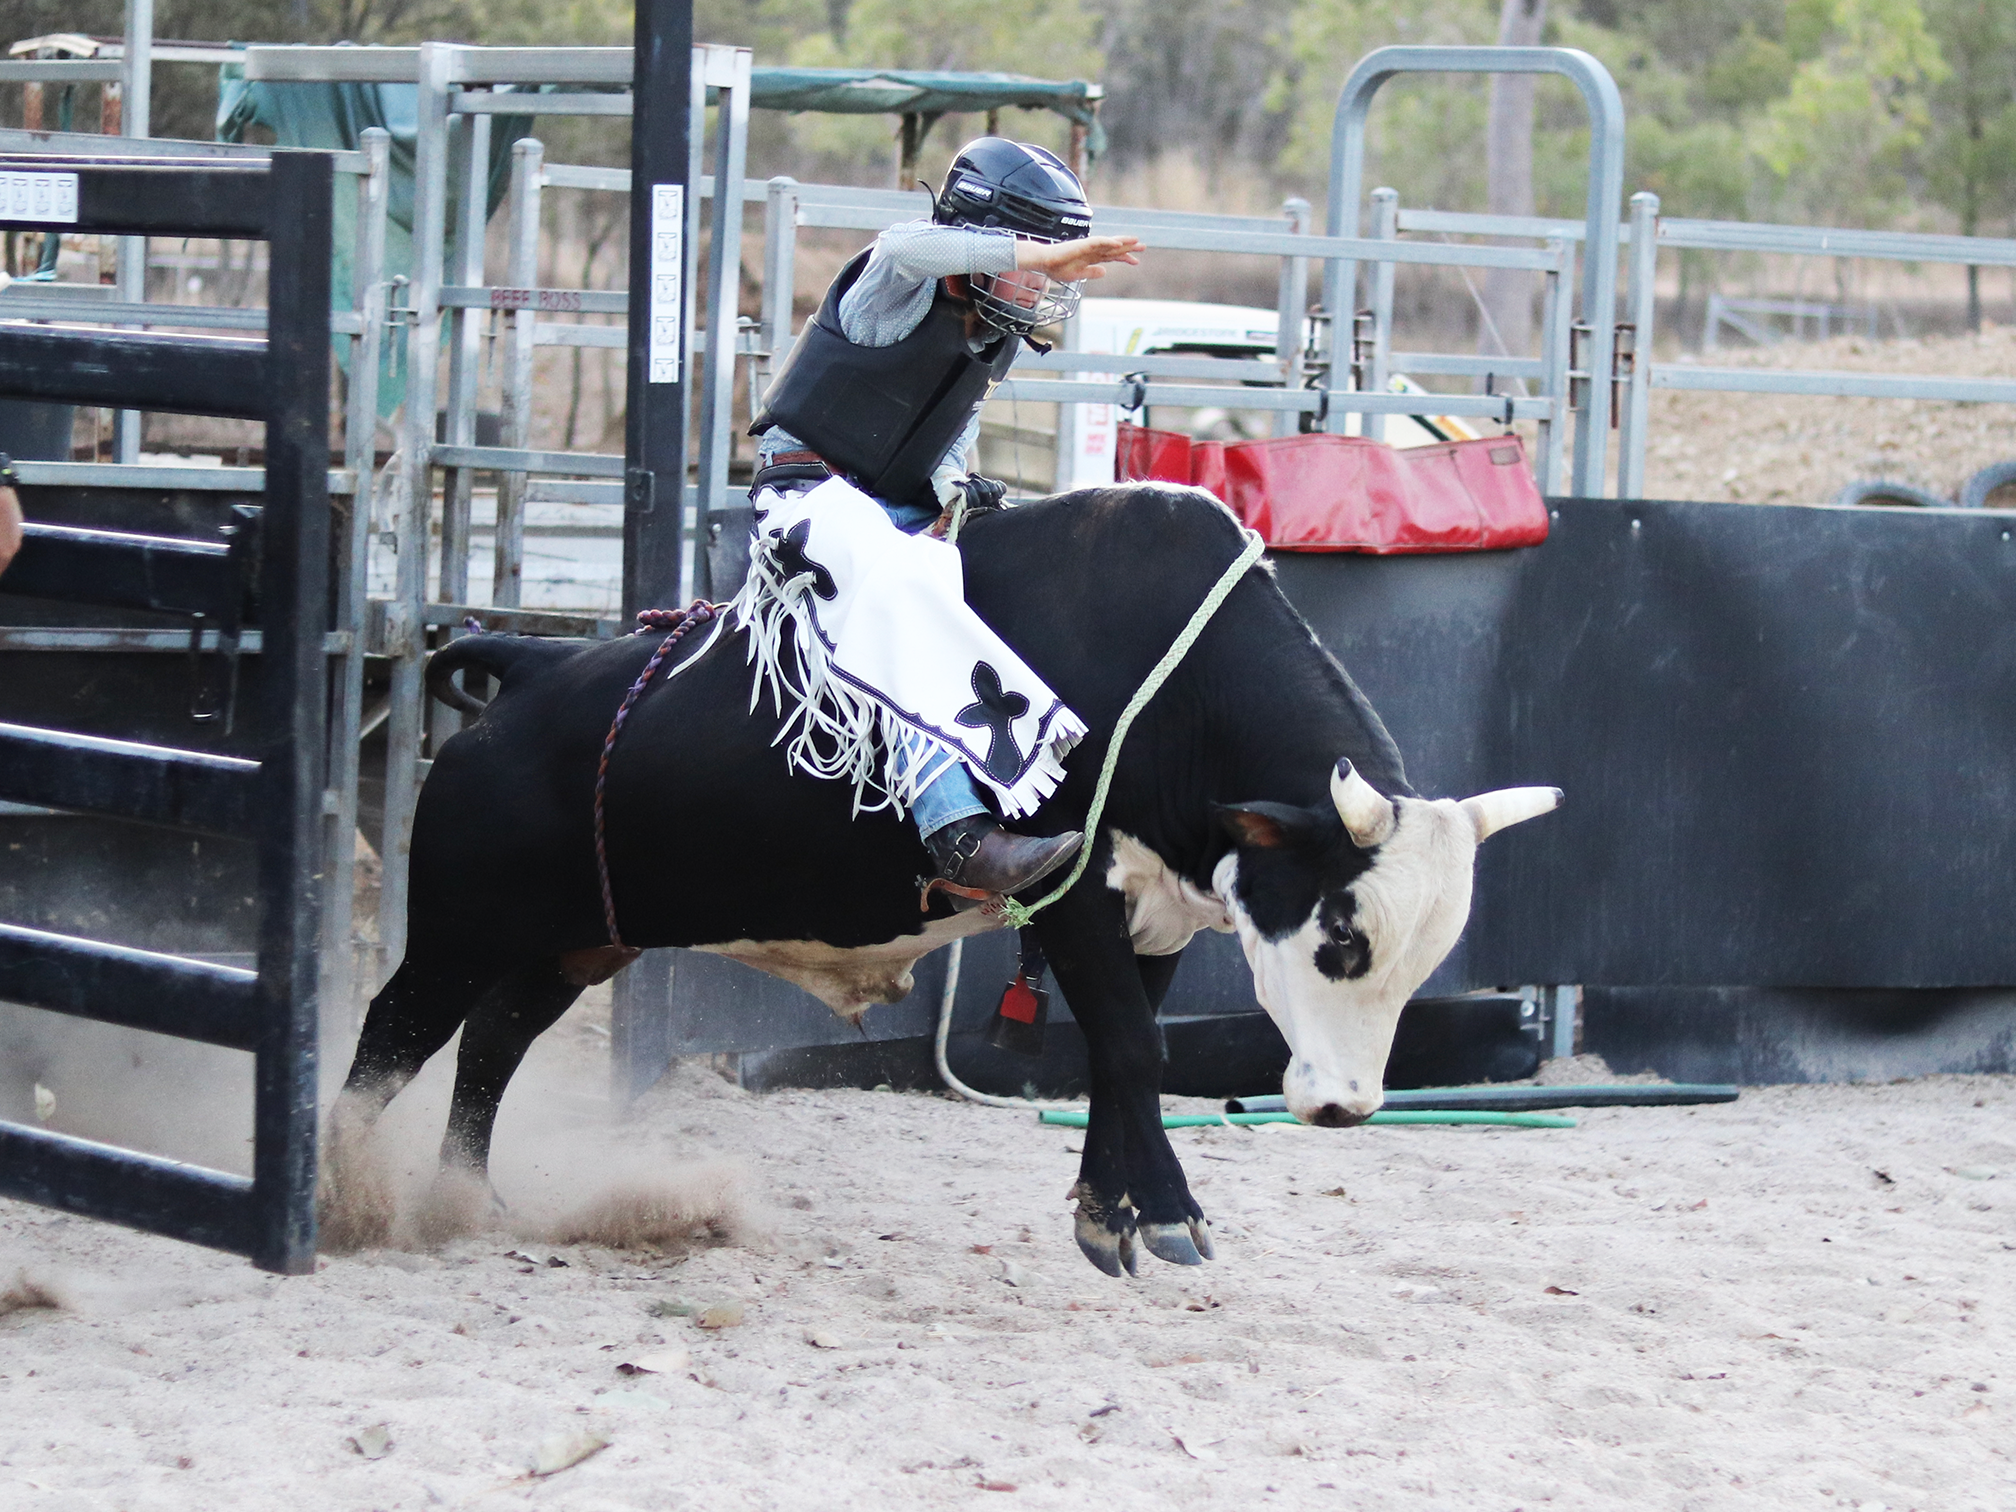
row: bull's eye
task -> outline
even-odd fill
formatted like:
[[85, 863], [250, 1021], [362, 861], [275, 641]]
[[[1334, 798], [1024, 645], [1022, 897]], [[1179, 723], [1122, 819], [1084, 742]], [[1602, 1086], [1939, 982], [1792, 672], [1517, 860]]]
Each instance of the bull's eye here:
[[1348, 900], [1341, 908], [1327, 899], [1319, 910], [1319, 923], [1323, 940], [1314, 953], [1314, 964], [1324, 976], [1333, 980], [1354, 979], [1366, 975], [1371, 965], [1370, 941], [1354, 926]]

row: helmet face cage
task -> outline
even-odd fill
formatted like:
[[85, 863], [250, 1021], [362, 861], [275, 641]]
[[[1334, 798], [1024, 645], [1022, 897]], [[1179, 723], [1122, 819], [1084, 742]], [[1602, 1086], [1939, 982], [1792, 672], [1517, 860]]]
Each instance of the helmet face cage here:
[[[1076, 314], [1082, 293], [1079, 284], [1053, 280], [1037, 269], [1020, 269], [1006, 274], [975, 274], [968, 281], [976, 312], [986, 323], [1013, 335], [1027, 335], [1044, 326], [1058, 324]], [[1048, 242], [1051, 238], [1017, 237]]]
[[[1077, 178], [1055, 155], [1042, 148], [989, 137], [969, 143], [956, 158], [934, 207], [934, 218], [942, 223], [1005, 231], [1019, 239], [1055, 243], [1089, 235], [1092, 220]], [[1038, 270], [1024, 269], [1008, 273], [972, 275], [969, 284], [977, 314], [996, 328], [1021, 336], [1069, 318], [1078, 308], [1081, 291], [1077, 284], [1051, 280]]]

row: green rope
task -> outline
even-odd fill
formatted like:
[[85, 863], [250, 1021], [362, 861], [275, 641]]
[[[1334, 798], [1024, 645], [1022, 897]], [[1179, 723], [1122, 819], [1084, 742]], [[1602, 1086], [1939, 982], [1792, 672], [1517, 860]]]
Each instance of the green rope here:
[[1026, 927], [1037, 913], [1059, 900], [1081, 879], [1089, 863], [1122, 745], [1135, 719], [1165, 683], [1241, 579], [1266, 549], [1263, 537], [1247, 530], [1247, 544], [1211, 589], [1174, 642], [1150, 672], [1117, 721], [1106, 752], [1084, 828], [1084, 840], [1073, 868], [1062, 883], [1035, 903], [1025, 906], [1013, 897], [1005, 899], [1000, 917], [1005, 925], [1018, 929]]

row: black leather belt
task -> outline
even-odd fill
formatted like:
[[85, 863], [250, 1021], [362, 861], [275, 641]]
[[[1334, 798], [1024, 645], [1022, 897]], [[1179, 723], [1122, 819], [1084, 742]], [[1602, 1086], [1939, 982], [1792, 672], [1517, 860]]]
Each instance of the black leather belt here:
[[818, 483], [837, 474], [814, 450], [802, 449], [775, 454], [768, 464], [757, 470], [752, 478], [750, 492], [752, 497], [766, 487], [780, 487], [788, 483], [807, 482]]

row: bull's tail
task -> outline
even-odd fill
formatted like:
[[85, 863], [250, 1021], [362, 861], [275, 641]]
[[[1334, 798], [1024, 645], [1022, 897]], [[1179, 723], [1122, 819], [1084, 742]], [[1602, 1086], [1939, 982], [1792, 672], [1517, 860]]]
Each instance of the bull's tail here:
[[475, 698], [456, 682], [455, 674], [469, 667], [496, 677], [506, 689], [517, 674], [578, 654], [579, 645], [530, 637], [480, 634], [458, 638], [429, 658], [425, 673], [426, 690], [435, 699], [466, 714], [481, 715], [489, 702]]

